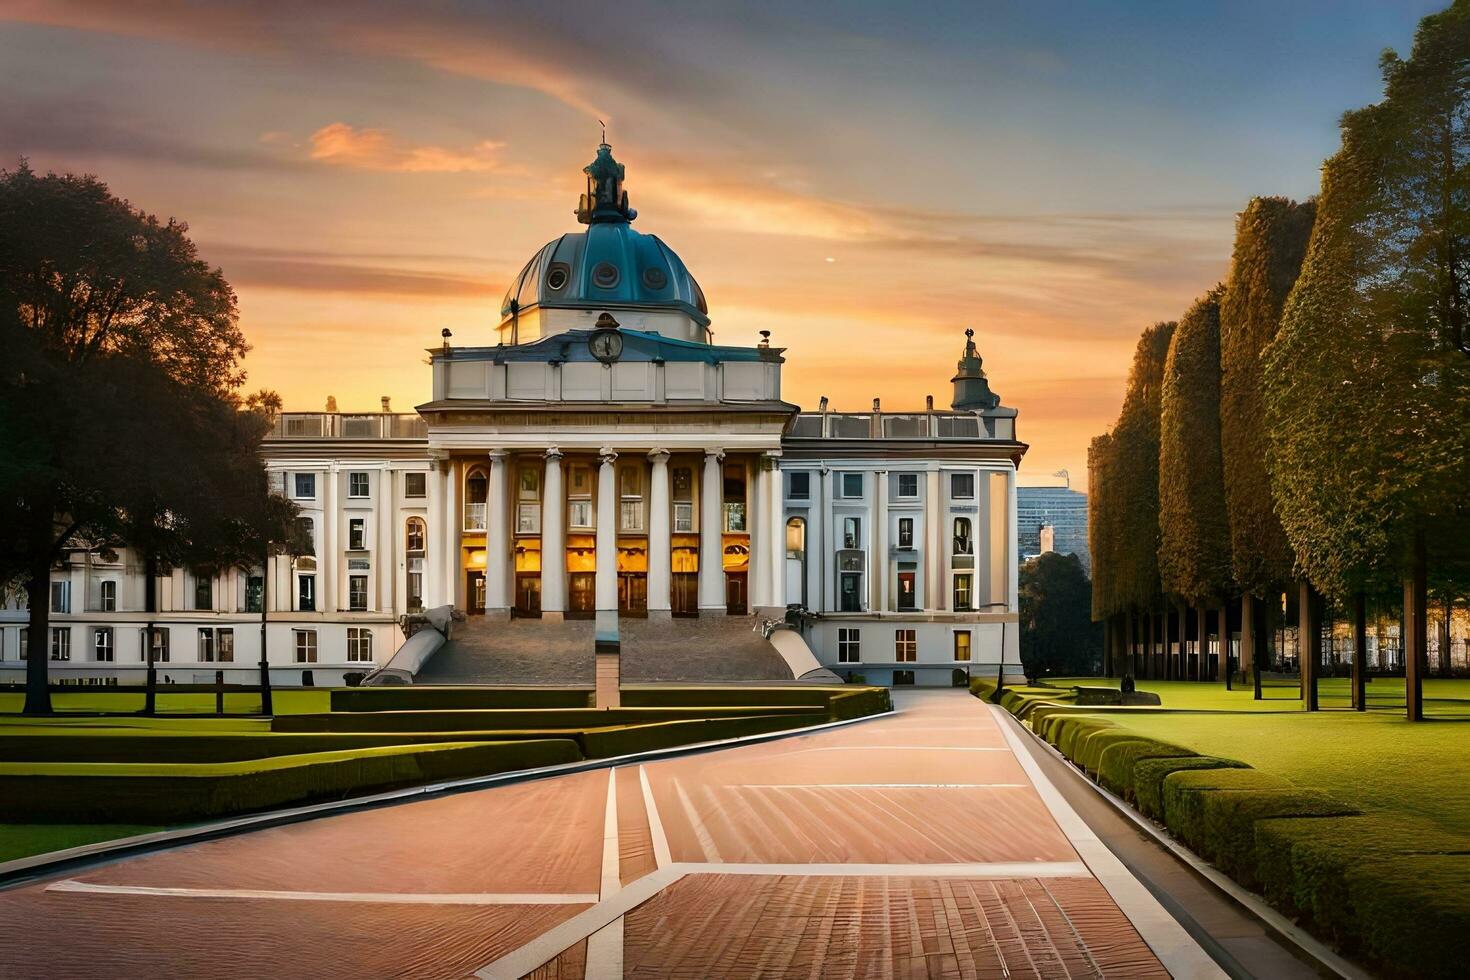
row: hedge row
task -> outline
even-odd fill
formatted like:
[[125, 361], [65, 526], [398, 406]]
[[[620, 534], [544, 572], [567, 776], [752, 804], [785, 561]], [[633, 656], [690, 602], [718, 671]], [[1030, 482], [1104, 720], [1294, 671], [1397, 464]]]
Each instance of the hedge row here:
[[[583, 688], [486, 688], [407, 686], [338, 689], [331, 692], [332, 712], [367, 712], [390, 711], [593, 708], [593, 691]], [[681, 686], [627, 687], [620, 692], [623, 708], [723, 707], [746, 708], [755, 700], [764, 705], [815, 707], [826, 710], [834, 699], [866, 693], [869, 698], [886, 698], [886, 688], [854, 688], [846, 686], [803, 685], [784, 687], [733, 687]]]
[[271, 723], [272, 732], [439, 732], [470, 730], [562, 728], [581, 729], [619, 724], [634, 724], [687, 719], [740, 717], [775, 714], [805, 714], [812, 710], [807, 706], [778, 704], [731, 707], [639, 707], [606, 709], [584, 708], [449, 710], [409, 710], [305, 714], [276, 716]]
[[0, 764], [0, 820], [12, 822], [179, 824], [417, 784], [573, 762], [582, 758], [576, 742], [570, 739], [539, 739], [513, 742], [449, 743], [426, 746], [393, 746], [204, 765], [86, 763]]
[[1139, 735], [1104, 718], [1051, 704], [1042, 695], [1019, 693], [1006, 706], [1025, 716], [1034, 730], [1107, 789], [1119, 795], [1245, 887], [1261, 892], [1274, 905], [1297, 918], [1317, 935], [1370, 962], [1381, 975], [1397, 978], [1444, 978], [1464, 976], [1462, 938], [1470, 929], [1470, 839], [1422, 817], [1393, 814], [1365, 815], [1321, 793], [1303, 790], [1282, 778], [1255, 770], [1235, 760], [1200, 755], [1189, 749]]

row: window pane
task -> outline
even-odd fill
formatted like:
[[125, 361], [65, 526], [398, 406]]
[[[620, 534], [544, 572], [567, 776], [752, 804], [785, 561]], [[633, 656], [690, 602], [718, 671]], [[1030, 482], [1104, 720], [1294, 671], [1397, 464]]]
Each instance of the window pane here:
[[421, 472], [411, 472], [405, 474], [405, 497], [412, 498], [426, 498], [426, 474]]
[[351, 498], [365, 498], [369, 496], [369, 478], [367, 472], [350, 472], [348, 494]]
[[640, 501], [622, 501], [620, 507], [620, 519], [619, 526], [621, 531], [642, 531], [642, 506]]
[[223, 628], [217, 631], [217, 658], [219, 662], [234, 662], [233, 629]]
[[315, 498], [315, 473], [298, 473], [294, 474], [295, 494], [297, 498], [311, 499]]
[[909, 498], [917, 497], [918, 493], [918, 475], [910, 473], [898, 474], [898, 497]]
[[693, 507], [692, 503], [675, 503], [674, 508], [673, 532], [693, 532]]
[[951, 497], [958, 499], [972, 499], [975, 495], [974, 473], [957, 473], [951, 475]]
[[789, 473], [789, 499], [806, 500], [810, 498], [810, 473], [805, 471], [798, 471]]
[[842, 496], [849, 498], [861, 497], [863, 493], [863, 474], [857, 473], [843, 473], [842, 478]]
[[971, 646], [972, 634], [967, 631], [954, 633], [954, 660], [966, 662], [971, 661]]

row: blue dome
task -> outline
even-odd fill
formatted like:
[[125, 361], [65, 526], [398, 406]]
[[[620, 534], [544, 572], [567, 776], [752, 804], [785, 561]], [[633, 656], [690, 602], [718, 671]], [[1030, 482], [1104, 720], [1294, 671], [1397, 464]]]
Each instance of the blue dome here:
[[636, 232], [626, 221], [598, 221], [582, 231], [569, 233], [550, 242], [537, 252], [511, 284], [502, 303], [501, 318], [537, 307], [583, 309], [662, 309], [683, 312], [703, 326], [709, 325], [708, 308], [703, 292], [678, 255], [655, 236]]

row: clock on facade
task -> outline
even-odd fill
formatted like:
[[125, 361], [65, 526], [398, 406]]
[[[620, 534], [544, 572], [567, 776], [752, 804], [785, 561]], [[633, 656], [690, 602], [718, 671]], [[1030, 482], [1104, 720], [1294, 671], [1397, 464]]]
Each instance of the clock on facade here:
[[610, 363], [618, 359], [623, 351], [623, 339], [620, 333], [615, 329], [599, 329], [594, 332], [588, 341], [590, 353], [601, 362]]

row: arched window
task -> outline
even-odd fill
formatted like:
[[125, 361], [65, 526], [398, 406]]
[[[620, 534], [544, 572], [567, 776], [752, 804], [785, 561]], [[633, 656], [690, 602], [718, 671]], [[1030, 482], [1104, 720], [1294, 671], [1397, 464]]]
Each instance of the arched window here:
[[483, 469], [474, 469], [468, 476], [465, 483], [464, 530], [486, 530], [486, 506], [488, 495], [488, 479]]
[[786, 550], [787, 558], [802, 559], [805, 553], [806, 523], [804, 518], [798, 517], [792, 517], [786, 523]]
[[423, 519], [416, 517], [412, 517], [407, 520], [405, 527], [405, 550], [409, 553], [421, 553], [425, 550], [426, 526]]

